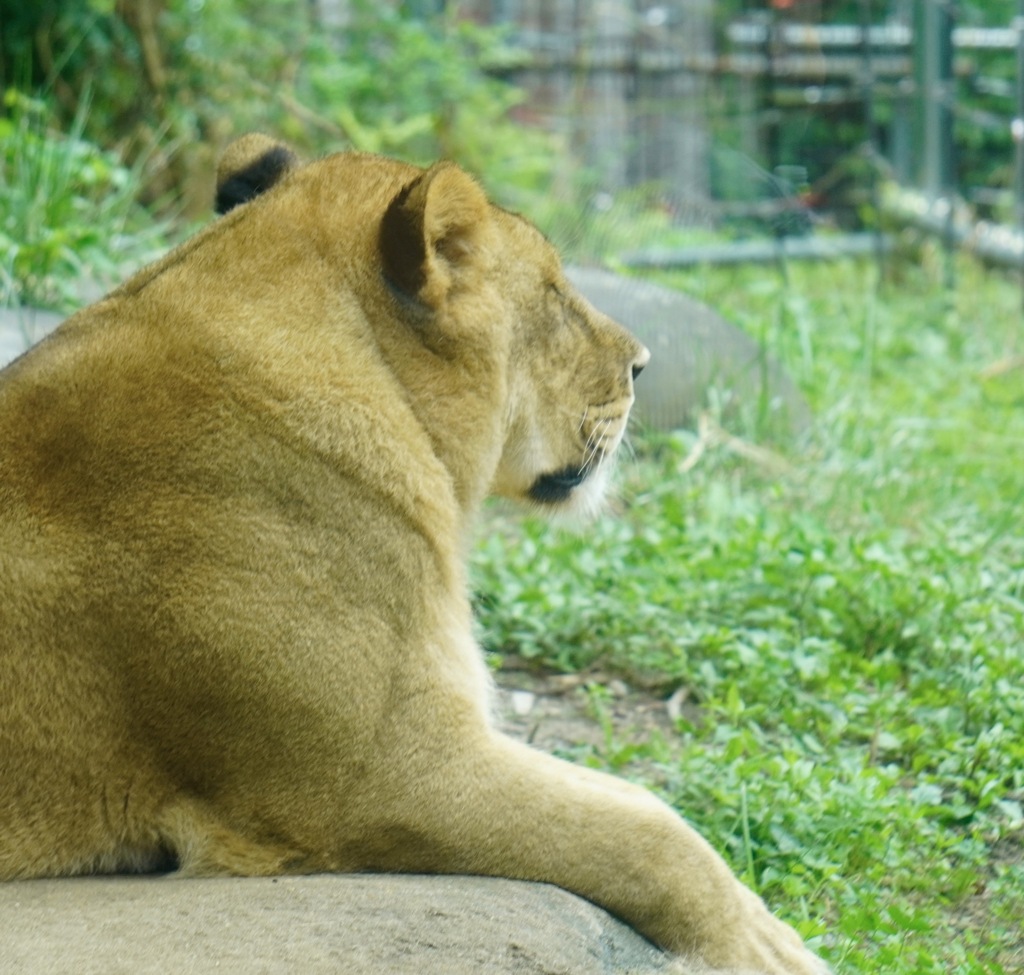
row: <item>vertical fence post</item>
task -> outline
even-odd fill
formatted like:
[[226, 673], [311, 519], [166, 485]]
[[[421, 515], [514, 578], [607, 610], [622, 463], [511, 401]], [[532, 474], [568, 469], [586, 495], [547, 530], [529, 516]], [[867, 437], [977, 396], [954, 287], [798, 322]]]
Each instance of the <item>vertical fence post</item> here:
[[952, 93], [952, 3], [948, 0], [923, 0], [918, 35], [920, 48], [918, 60], [919, 90], [922, 101], [923, 147], [922, 170], [923, 184], [930, 198], [943, 198], [953, 185], [953, 115], [951, 105]]
[[[1013, 25], [1017, 34], [1016, 53], [1016, 105], [1015, 116], [1011, 124], [1011, 132], [1014, 144], [1015, 159], [1014, 186], [1014, 218], [1019, 240], [1024, 240], [1024, 0], [1018, 0], [1018, 11]], [[1022, 293], [1022, 309], [1024, 309], [1024, 261], [1020, 269]]]
[[952, 285], [952, 238], [954, 167], [953, 122], [953, 50], [952, 35], [956, 0], [919, 0], [915, 30], [915, 70], [920, 109], [921, 182], [930, 201], [943, 201], [947, 207], [947, 229], [943, 241], [947, 254], [946, 269], [947, 285]]
[[862, 99], [865, 134], [864, 147], [867, 155], [869, 204], [871, 211], [871, 227], [873, 234], [875, 260], [880, 282], [884, 269], [884, 251], [881, 224], [881, 204], [878, 175], [879, 152], [874, 95], [875, 87], [875, 75], [872, 46], [873, 40], [873, 0], [859, 0], [861, 71], [858, 88]]
[[[896, 81], [892, 107], [892, 116], [889, 127], [889, 140], [891, 160], [897, 182], [901, 185], [909, 185], [914, 181], [915, 139], [914, 103], [916, 99], [914, 77], [904, 77]], [[894, 27], [901, 26], [912, 32], [914, 28], [914, 0], [904, 0], [894, 3], [890, 21]]]

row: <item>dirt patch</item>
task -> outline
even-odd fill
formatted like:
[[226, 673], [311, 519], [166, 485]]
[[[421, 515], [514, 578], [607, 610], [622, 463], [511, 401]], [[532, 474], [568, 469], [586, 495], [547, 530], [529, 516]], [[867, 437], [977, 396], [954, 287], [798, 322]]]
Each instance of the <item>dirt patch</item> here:
[[[1007, 916], [1015, 907], [1006, 907], [1008, 891], [1017, 891], [1024, 880], [1024, 830], [1020, 830], [994, 844], [989, 872], [984, 876], [980, 876], [974, 889], [960, 904], [955, 916], [957, 927], [963, 932], [970, 932], [972, 938], [998, 945], [993, 959], [1007, 973], [1024, 972], [1024, 930], [1021, 926], [1021, 918]], [[1010, 896], [1011, 903], [1016, 905], [1016, 896]]]
[[543, 670], [520, 658], [506, 657], [497, 675], [497, 723], [506, 734], [549, 752], [575, 754], [585, 749], [599, 749], [606, 741], [606, 728], [616, 736], [644, 742], [657, 734], [667, 739], [676, 734], [676, 720], [681, 716], [693, 721], [697, 711], [682, 692], [666, 697], [633, 688], [620, 679], [597, 671], [563, 674]]

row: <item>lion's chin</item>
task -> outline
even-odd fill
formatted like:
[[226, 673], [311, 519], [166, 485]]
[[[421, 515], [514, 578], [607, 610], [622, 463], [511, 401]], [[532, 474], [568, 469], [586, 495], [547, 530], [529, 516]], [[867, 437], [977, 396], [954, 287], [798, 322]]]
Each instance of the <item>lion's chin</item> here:
[[608, 485], [610, 464], [606, 462], [584, 469], [572, 466], [538, 476], [526, 494], [530, 500], [550, 511], [587, 517], [596, 513], [603, 502]]
[[569, 466], [560, 470], [539, 476], [533, 483], [528, 491], [528, 495], [531, 500], [541, 504], [555, 504], [560, 505], [570, 500], [574, 491], [586, 481], [589, 471], [577, 467]]

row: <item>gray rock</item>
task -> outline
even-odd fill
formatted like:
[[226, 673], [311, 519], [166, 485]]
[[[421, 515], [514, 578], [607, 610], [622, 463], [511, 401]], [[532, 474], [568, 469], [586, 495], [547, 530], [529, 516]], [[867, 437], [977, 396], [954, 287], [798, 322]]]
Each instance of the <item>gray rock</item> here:
[[787, 436], [803, 432], [811, 422], [809, 406], [781, 365], [748, 335], [707, 306], [685, 294], [643, 280], [593, 268], [568, 267], [567, 276], [592, 304], [630, 329], [651, 351], [653, 357], [637, 386], [634, 416], [641, 425], [661, 431], [694, 426], [698, 413], [707, 407], [712, 396], [717, 398], [723, 421], [742, 424], [736, 432]]
[[0, 369], [7, 364], [55, 328], [66, 317], [58, 313], [28, 308], [0, 308]]
[[0, 970], [25, 975], [159, 975], [216, 972], [228, 975], [315, 975], [329, 972], [344, 975], [596, 975], [667, 972], [672, 962], [637, 934], [595, 906], [554, 886], [489, 878], [392, 875], [325, 875], [301, 877], [197, 879], [162, 877], [106, 877], [0, 883]]

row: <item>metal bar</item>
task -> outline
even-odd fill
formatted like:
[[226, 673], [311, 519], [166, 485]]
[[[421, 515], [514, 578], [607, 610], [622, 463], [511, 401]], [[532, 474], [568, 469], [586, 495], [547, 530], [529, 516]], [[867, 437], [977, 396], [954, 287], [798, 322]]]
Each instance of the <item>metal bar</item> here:
[[975, 222], [958, 213], [949, 200], [929, 198], [918, 192], [903, 188], [885, 203], [886, 212], [899, 221], [918, 228], [924, 232], [938, 236], [977, 256], [982, 260], [1000, 266], [1024, 269], [1024, 233], [1019, 228], [985, 221]]
[[[635, 58], [626, 51], [602, 51], [593, 49], [579, 52], [528, 51], [514, 66], [495, 66], [487, 69], [496, 75], [513, 75], [522, 71], [635, 71], [650, 75], [692, 72], [703, 74], [754, 77], [772, 73], [782, 78], [822, 83], [831, 78], [849, 78], [858, 76], [862, 63], [862, 55], [854, 52], [836, 55], [784, 54], [768, 57], [762, 54], [744, 53], [717, 55], [698, 55], [665, 51], [655, 52], [638, 52]], [[911, 71], [912, 64], [909, 54], [883, 55], [873, 54], [875, 76], [891, 80], [905, 78]]]
[[788, 237], [748, 240], [674, 248], [649, 248], [620, 254], [621, 263], [633, 268], [658, 269], [683, 268], [710, 264], [769, 263], [782, 259], [823, 260], [876, 255], [879, 249], [888, 250], [892, 242], [886, 237], [879, 238], [875, 233], [852, 233], [843, 235]]
[[929, 196], [940, 197], [949, 193], [953, 186], [953, 115], [951, 109], [953, 71], [952, 66], [952, 42], [953, 21], [949, 3], [945, 0], [922, 0], [919, 19], [921, 43], [918, 70], [922, 136], [921, 182]]
[[875, 75], [872, 48], [870, 42], [870, 28], [872, 16], [872, 0], [860, 0], [860, 4], [863, 70], [859, 85], [863, 98], [864, 125], [869, 156], [868, 191], [871, 212], [869, 225], [875, 237], [874, 254], [880, 273], [884, 266], [885, 245], [881, 229], [881, 222], [878, 168], [880, 153], [875, 111]]
[[[1017, 35], [1016, 56], [1016, 115], [1011, 124], [1011, 133], [1014, 144], [1014, 219], [1017, 232], [1024, 238], [1024, 0], [1018, 0], [1018, 12], [1013, 26]], [[1024, 307], [1024, 272], [1021, 277], [1022, 295], [1022, 307]]]
[[[857, 48], [862, 45], [865, 32], [864, 26], [851, 24], [831, 25], [787, 24], [780, 29], [779, 38], [787, 47], [820, 49], [837, 48]], [[955, 48], [967, 50], [1015, 50], [1017, 45], [1017, 31], [1013, 28], [956, 27], [952, 33], [952, 42]], [[913, 30], [906, 24], [873, 25], [866, 30], [868, 43], [874, 48], [909, 48], [913, 41]], [[727, 40], [736, 45], [757, 48], [765, 43], [766, 25], [754, 21], [729, 24], [726, 31]]]

